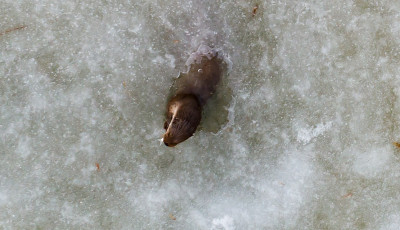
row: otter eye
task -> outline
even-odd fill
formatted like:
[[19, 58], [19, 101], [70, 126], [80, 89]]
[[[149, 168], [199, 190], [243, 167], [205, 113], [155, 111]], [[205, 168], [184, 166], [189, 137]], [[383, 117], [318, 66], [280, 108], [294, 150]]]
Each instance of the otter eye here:
[[164, 124], [164, 129], [167, 130], [168, 128], [168, 122], [166, 120]]

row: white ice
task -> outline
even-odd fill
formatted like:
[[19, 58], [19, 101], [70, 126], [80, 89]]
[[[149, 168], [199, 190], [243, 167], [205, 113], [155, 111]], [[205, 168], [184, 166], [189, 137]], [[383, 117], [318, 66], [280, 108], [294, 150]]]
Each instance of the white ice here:
[[[2, 0], [0, 4], [0, 229], [310, 229], [398, 229], [400, 224], [400, 149], [395, 145], [400, 139], [400, 1], [393, 0], [265, 1], [223, 1], [177, 0], [165, 1], [131, 0], [100, 1]], [[187, 68], [185, 63], [202, 44], [222, 51], [230, 67], [223, 80], [224, 87], [230, 89], [227, 120], [216, 133], [201, 129], [193, 137], [174, 148], [168, 148], [157, 141], [162, 137], [166, 100], [174, 79]]]

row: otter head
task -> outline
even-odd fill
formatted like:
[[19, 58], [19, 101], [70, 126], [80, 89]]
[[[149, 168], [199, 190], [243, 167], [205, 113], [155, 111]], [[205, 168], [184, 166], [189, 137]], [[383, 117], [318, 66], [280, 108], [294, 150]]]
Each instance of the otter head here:
[[167, 108], [167, 119], [164, 125], [166, 132], [163, 137], [163, 141], [166, 146], [172, 147], [184, 141], [193, 135], [196, 129], [200, 122], [201, 118], [201, 107], [197, 99], [194, 95], [188, 94], [178, 94], [169, 101]]

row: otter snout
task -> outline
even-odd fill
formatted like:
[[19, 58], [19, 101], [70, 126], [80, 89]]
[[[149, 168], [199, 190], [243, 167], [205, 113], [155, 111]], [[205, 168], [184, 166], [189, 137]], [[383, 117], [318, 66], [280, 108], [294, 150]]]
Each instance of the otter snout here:
[[165, 145], [169, 147], [173, 147], [189, 138], [193, 135], [197, 128], [200, 122], [201, 116], [201, 109], [200, 105], [198, 101], [194, 95], [183, 95], [179, 94], [171, 99], [168, 105], [167, 112], [167, 120], [164, 125], [166, 132], [163, 137], [163, 141]]
[[174, 147], [179, 143], [174, 142], [172, 138], [171, 137], [171, 136], [167, 130], [167, 134], [166, 132], [163, 137], [163, 142], [166, 146], [170, 147]]
[[164, 142], [165, 145], [169, 147], [175, 147], [177, 144], [170, 143]]

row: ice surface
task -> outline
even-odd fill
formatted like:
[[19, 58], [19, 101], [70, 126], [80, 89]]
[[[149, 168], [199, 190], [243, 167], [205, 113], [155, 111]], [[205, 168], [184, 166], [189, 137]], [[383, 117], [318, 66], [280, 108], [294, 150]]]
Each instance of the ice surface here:
[[188, 67], [194, 63], [201, 63], [202, 57], [205, 56], [209, 59], [210, 59], [216, 55], [217, 51], [214, 49], [206, 45], [202, 44], [201, 44], [197, 50], [191, 54], [190, 55], [185, 64]]
[[[100, 1], [1, 0], [0, 9], [0, 229], [290, 229], [398, 229], [400, 222], [400, 150], [392, 142], [400, 142], [400, 2], [395, 0], [265, 1], [188, 1], [176, 0], [166, 1], [130, 0]], [[203, 128], [191, 138], [175, 148], [160, 146], [166, 100], [173, 81], [185, 67], [187, 60], [202, 44], [222, 50], [232, 66], [223, 81], [227, 98], [214, 109], [206, 108]], [[259, 8], [253, 17], [252, 10], [257, 3]]]

